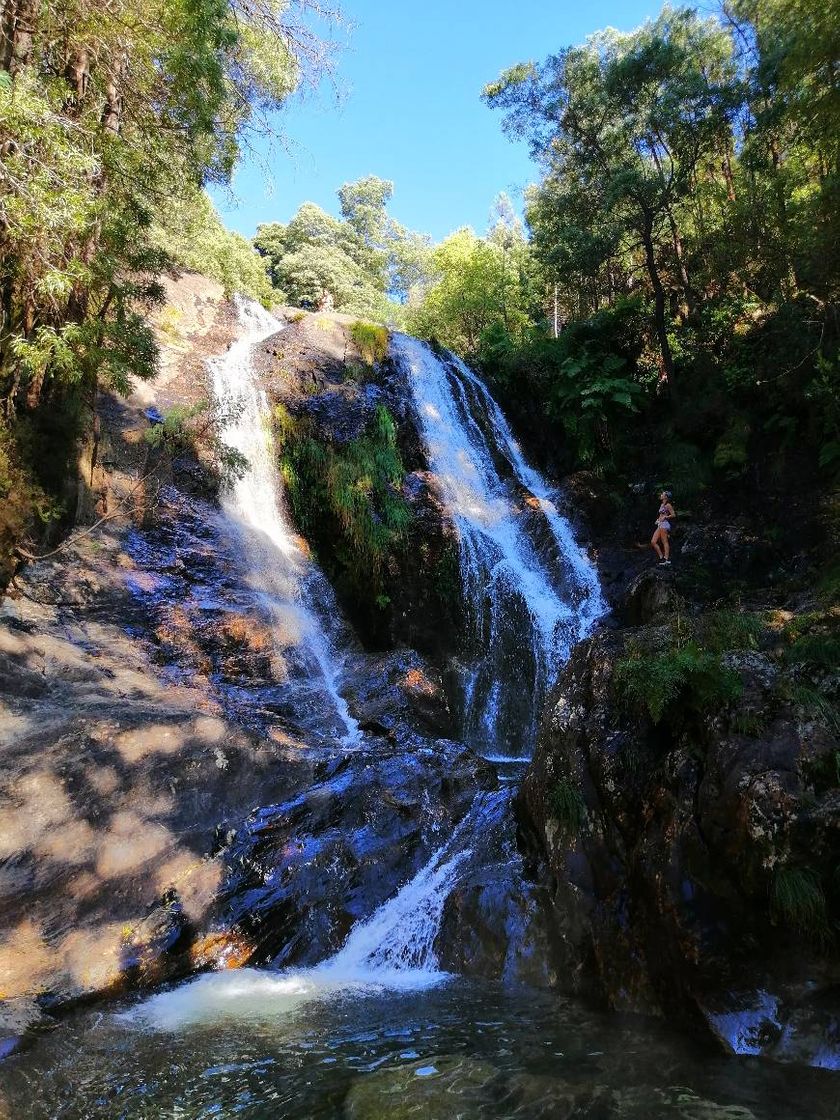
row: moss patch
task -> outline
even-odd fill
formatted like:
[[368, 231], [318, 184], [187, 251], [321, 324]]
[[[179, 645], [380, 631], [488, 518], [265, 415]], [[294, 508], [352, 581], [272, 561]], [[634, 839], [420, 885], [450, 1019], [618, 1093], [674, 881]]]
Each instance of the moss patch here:
[[399, 490], [405, 473], [396, 440], [396, 428], [389, 410], [379, 405], [362, 436], [338, 447], [319, 436], [308, 418], [294, 419], [282, 405], [275, 410], [275, 426], [280, 455], [280, 466], [296, 523], [315, 549], [322, 566], [357, 617], [361, 614], [375, 630], [375, 616], [390, 605], [384, 582], [390, 561], [402, 556], [413, 512]]

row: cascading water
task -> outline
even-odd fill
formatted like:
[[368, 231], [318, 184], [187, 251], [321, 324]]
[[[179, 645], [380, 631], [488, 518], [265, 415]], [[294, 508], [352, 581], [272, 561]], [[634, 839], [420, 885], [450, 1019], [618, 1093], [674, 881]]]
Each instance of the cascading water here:
[[[398, 335], [394, 350], [408, 370], [430, 462], [459, 532], [465, 596], [475, 607], [475, 652], [465, 690], [465, 741], [490, 755], [514, 748], [521, 759], [532, 747], [539, 707], [554, 667], [604, 610], [596, 574], [557, 510], [551, 490], [524, 459], [496, 403], [478, 378], [458, 359], [441, 360], [422, 342]], [[130, 1015], [157, 1028], [170, 1029], [214, 1017], [283, 1015], [300, 1003], [350, 988], [420, 989], [444, 980], [434, 948], [446, 900], [461, 876], [491, 858], [490, 832], [504, 828], [509, 816], [509, 790], [479, 794], [467, 816], [418, 873], [367, 919], [354, 927], [341, 951], [317, 967], [271, 974], [252, 970], [206, 976], [173, 991], [154, 996]], [[285, 626], [292, 615], [302, 656], [314, 662], [349, 735], [356, 731], [338, 692], [335, 654], [315, 616], [300, 600], [314, 573], [282, 518], [269, 433], [265, 430], [266, 401], [257, 388], [250, 355], [254, 344], [277, 328], [276, 322], [254, 304], [242, 304], [239, 310], [247, 329], [244, 338], [213, 365], [215, 393], [222, 404], [242, 396], [241, 414], [224, 429], [225, 440], [248, 458], [251, 469], [227, 493], [224, 507], [245, 533], [251, 573]]]
[[300, 723], [329, 740], [339, 737], [347, 747], [356, 744], [360, 733], [339, 690], [342, 665], [328, 634], [338, 618], [329, 584], [308, 557], [289, 525], [279, 489], [274, 444], [270, 428], [268, 401], [258, 384], [252, 356], [255, 345], [281, 329], [281, 324], [255, 301], [239, 298], [236, 305], [244, 332], [225, 354], [208, 362], [215, 398], [222, 417], [221, 437], [224, 443], [244, 456], [248, 468], [222, 492], [222, 509], [241, 543], [245, 575], [255, 593], [259, 607], [270, 618], [277, 654], [278, 673], [294, 700]]
[[491, 759], [531, 756], [543, 698], [558, 664], [564, 661], [572, 644], [584, 637], [604, 609], [596, 572], [575, 539], [569, 524], [558, 512], [551, 488], [526, 462], [501, 411], [484, 384], [457, 358], [440, 359], [427, 344], [406, 336], [395, 337], [394, 352], [408, 374], [430, 464], [459, 534], [464, 598], [472, 617], [472, 640], [464, 686], [464, 739]]

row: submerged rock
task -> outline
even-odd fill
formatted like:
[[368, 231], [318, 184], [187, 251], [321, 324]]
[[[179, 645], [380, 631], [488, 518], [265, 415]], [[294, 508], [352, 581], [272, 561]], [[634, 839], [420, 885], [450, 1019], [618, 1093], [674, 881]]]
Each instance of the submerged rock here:
[[385, 1115], [391, 1120], [416, 1117], [429, 1118], [480, 1115], [481, 1106], [490, 1106], [494, 1100], [496, 1088], [503, 1078], [498, 1070], [487, 1062], [464, 1056], [436, 1055], [430, 1058], [394, 1069], [380, 1070], [366, 1075], [352, 1085], [344, 1101], [344, 1115], [350, 1120], [378, 1120]]

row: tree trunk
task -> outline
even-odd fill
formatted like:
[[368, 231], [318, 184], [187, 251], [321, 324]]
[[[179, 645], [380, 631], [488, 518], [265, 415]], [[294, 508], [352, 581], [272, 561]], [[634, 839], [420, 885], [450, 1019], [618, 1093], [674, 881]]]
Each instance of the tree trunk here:
[[646, 265], [655, 300], [655, 328], [661, 356], [662, 376], [667, 383], [671, 399], [676, 400], [673, 359], [667, 334], [666, 310], [666, 298], [656, 262], [653, 238], [653, 226], [652, 215], [645, 210], [641, 233], [645, 256]]
[[6, 0], [3, 17], [3, 43], [2, 54], [4, 61], [4, 68], [14, 77], [19, 71], [27, 66], [31, 58], [36, 25], [37, 0]]

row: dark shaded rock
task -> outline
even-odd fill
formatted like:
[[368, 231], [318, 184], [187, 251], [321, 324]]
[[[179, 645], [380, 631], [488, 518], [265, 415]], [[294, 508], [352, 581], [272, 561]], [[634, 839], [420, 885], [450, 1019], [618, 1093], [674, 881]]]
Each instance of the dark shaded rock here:
[[549, 891], [544, 884], [530, 880], [518, 849], [512, 789], [507, 789], [489, 808], [482, 821], [476, 844], [475, 861], [462, 872], [455, 888], [446, 900], [436, 950], [443, 968], [462, 974], [507, 983], [523, 983], [538, 987], [557, 986], [560, 973], [567, 973], [568, 962], [562, 951], [563, 939], [559, 917], [553, 910]]
[[703, 524], [688, 527], [681, 535], [679, 553], [683, 557], [717, 577], [735, 577], [742, 581], [766, 575], [778, 561], [773, 545], [753, 529], [740, 525], [715, 525]]
[[465, 815], [479, 790], [493, 787], [496, 778], [491, 767], [458, 744], [440, 740], [432, 744], [416, 740], [410, 753], [384, 745], [379, 755], [348, 756], [328, 766], [320, 782], [289, 801], [263, 807], [238, 831], [230, 847], [229, 870], [217, 916], [222, 928], [236, 928], [252, 946], [251, 964], [313, 964], [340, 948], [354, 922], [367, 917], [427, 862], [431, 855]]
[[643, 571], [631, 581], [621, 606], [621, 614], [627, 625], [635, 626], [668, 622], [679, 600], [671, 570], [655, 565]]
[[522, 811], [536, 851], [548, 861], [555, 908], [572, 934], [562, 948], [583, 966], [592, 962], [602, 996], [615, 1008], [673, 1015], [685, 1023], [705, 1030], [706, 1016], [698, 1012], [698, 1000], [722, 998], [728, 990], [774, 990], [784, 984], [809, 982], [825, 993], [840, 977], [832, 943], [800, 933], [771, 905], [781, 868], [805, 869], [826, 885], [829, 924], [836, 922], [839, 899], [832, 891], [832, 869], [840, 856], [836, 790], [813, 779], [835, 755], [839, 745], [826, 729], [804, 721], [780, 684], [781, 667], [769, 654], [753, 649], [724, 654], [722, 664], [739, 675], [740, 697], [700, 711], [691, 710], [688, 698], [677, 697], [660, 723], [618, 701], [613, 682], [616, 661], [625, 654], [628, 640], [653, 652], [666, 650], [664, 629], [601, 634], [577, 647], [546, 707], [537, 754], [522, 789]]
[[413, 650], [399, 650], [365, 661], [364, 671], [357, 671], [351, 678], [347, 694], [351, 712], [364, 729], [377, 727], [376, 733], [388, 736], [395, 740], [412, 728], [427, 734], [451, 737], [456, 731], [441, 673]]

